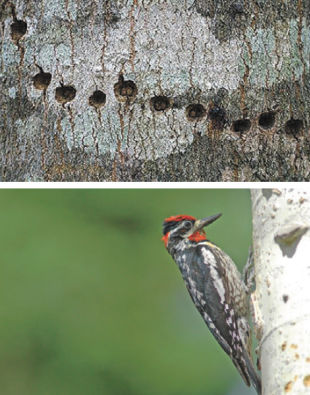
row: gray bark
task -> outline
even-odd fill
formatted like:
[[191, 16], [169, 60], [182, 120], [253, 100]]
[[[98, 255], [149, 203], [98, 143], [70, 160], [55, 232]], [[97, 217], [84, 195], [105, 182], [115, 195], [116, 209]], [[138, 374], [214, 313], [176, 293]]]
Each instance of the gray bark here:
[[2, 181], [239, 181], [310, 180], [309, 102], [310, 5], [308, 0], [233, 1], [229, 0], [126, 0], [120, 1], [104, 0], [40, 0], [4, 0], [0, 6], [1, 34], [0, 79], [1, 83], [0, 160]]

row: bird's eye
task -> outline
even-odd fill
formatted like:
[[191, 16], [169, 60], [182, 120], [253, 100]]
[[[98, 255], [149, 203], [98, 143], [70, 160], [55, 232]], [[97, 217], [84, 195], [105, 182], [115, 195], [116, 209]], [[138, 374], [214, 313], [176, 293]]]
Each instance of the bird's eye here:
[[190, 221], [185, 221], [183, 225], [186, 230], [189, 230], [192, 226], [192, 222]]

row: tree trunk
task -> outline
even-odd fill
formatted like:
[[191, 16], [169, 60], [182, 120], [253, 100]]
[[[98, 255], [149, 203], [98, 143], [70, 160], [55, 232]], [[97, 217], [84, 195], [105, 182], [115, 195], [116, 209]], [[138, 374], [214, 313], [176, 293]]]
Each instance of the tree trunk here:
[[310, 317], [309, 313], [310, 297], [309, 287], [310, 277], [309, 257], [310, 253], [310, 191], [295, 189], [271, 190], [252, 190], [253, 233], [256, 280], [256, 289], [253, 296], [255, 317], [260, 343], [260, 362], [262, 373], [263, 394], [273, 395], [282, 394], [309, 394], [310, 386]]
[[1, 84], [0, 155], [1, 181], [99, 181], [235, 181], [310, 180], [309, 102], [310, 8], [309, 0], [237, 0], [169, 0], [54, 0], [4, 0], [0, 6], [1, 38], [0, 78]]

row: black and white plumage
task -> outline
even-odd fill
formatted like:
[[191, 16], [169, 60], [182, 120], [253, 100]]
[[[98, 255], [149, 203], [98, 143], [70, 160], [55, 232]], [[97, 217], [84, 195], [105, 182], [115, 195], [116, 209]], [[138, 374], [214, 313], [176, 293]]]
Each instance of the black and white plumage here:
[[203, 228], [217, 219], [220, 214], [200, 220], [190, 216], [178, 216], [167, 218], [163, 225], [163, 239], [167, 249], [179, 267], [189, 293], [194, 303], [213, 335], [224, 350], [230, 357], [245, 382], [249, 386], [253, 384], [259, 394], [261, 394], [261, 383], [252, 363], [250, 329], [247, 317], [249, 312], [247, 289], [236, 266], [229, 256], [206, 238]]

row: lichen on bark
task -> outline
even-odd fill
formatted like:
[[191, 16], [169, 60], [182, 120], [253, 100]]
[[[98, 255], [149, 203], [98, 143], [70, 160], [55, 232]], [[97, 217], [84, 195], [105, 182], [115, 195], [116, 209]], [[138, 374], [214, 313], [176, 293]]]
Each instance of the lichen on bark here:
[[[182, 1], [138, 0], [126, 1], [64, 0], [35, 2], [35, 0], [5, 1], [1, 7], [1, 31], [0, 81], [2, 86], [0, 127], [1, 131], [0, 145], [1, 181], [43, 180], [100, 181], [235, 181], [308, 180], [310, 167], [309, 154], [309, 60], [310, 48], [309, 5], [307, 1], [263, 2], [223, 1]], [[137, 90], [131, 99], [119, 100], [114, 88], [120, 79], [134, 82]], [[27, 23], [27, 32], [17, 39], [12, 36], [12, 25], [16, 19]], [[33, 81], [38, 72], [51, 73], [51, 79], [46, 89]], [[164, 111], [157, 111], [152, 104], [153, 97], [166, 97], [170, 105]], [[90, 99], [98, 89], [106, 96], [104, 104], [94, 107]], [[74, 96], [57, 97], [63, 86], [76, 90]], [[204, 111], [189, 113], [189, 107], [198, 103]], [[273, 122], [262, 123], [260, 117], [266, 113]]]

